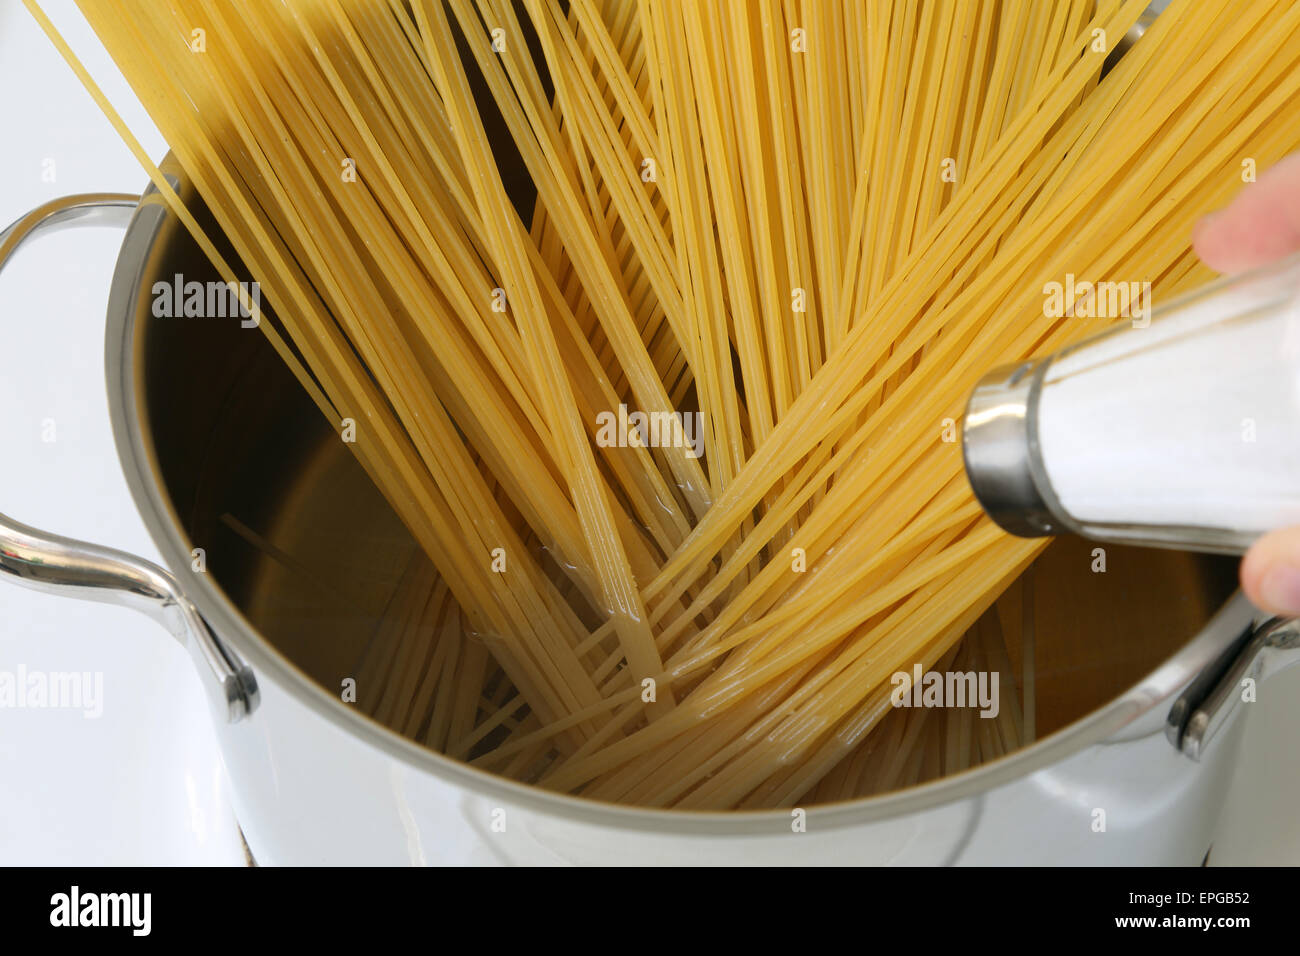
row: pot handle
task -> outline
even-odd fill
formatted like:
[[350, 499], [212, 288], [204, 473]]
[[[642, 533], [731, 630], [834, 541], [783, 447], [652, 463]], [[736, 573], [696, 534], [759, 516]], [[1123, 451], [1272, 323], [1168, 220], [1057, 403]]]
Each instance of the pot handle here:
[[1194, 760], [1200, 760], [1211, 741], [1226, 724], [1238, 705], [1244, 700], [1248, 689], [1252, 691], [1257, 683], [1300, 661], [1300, 618], [1273, 618], [1245, 630], [1214, 666], [1208, 668], [1184, 691], [1171, 710], [1166, 723], [1166, 734], [1175, 747]]
[[[0, 575], [32, 589], [133, 608], [151, 617], [175, 636], [197, 662], [217, 719], [232, 723], [252, 713], [258, 701], [258, 688], [251, 670], [230, 650], [220, 644], [194, 605], [183, 593], [176, 579], [159, 565], [120, 551], [46, 533], [22, 524], [0, 513]], [[29, 212], [0, 233], [0, 272], [24, 242], [39, 234], [77, 226], [127, 226], [140, 200], [139, 196], [119, 194], [81, 194], [56, 199]]]

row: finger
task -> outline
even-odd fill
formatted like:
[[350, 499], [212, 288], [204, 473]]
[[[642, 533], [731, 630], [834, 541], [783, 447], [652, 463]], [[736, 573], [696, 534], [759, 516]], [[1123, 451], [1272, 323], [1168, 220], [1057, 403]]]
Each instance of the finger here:
[[1235, 273], [1271, 262], [1300, 249], [1300, 152], [1287, 157], [1262, 173], [1257, 182], [1247, 185], [1226, 208], [1202, 218], [1194, 229], [1193, 240], [1196, 253], [1210, 268], [1223, 273]]
[[1275, 614], [1292, 615], [1300, 614], [1300, 527], [1293, 527], [1268, 534], [1259, 540], [1250, 549], [1242, 562], [1240, 575], [1243, 589], [1249, 598], [1261, 609]]

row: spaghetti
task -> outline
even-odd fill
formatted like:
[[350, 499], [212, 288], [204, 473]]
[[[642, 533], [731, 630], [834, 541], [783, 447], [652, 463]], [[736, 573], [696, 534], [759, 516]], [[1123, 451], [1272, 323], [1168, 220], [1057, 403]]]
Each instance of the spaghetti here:
[[[982, 368], [1061, 346], [1116, 317], [1046, 316], [1042, 287], [1066, 274], [1149, 283], [1164, 296], [1205, 278], [1188, 247], [1192, 221], [1236, 189], [1243, 158], [1264, 166], [1300, 145], [1289, 106], [1300, 87], [1300, 8], [1283, 1], [1176, 0], [1105, 77], [1102, 67], [1147, 0], [880, 2], [845, 0], [292, 0], [234, 5], [211, 0], [78, 0], [81, 9], [146, 107], [230, 243], [275, 310], [260, 326], [333, 424], [354, 423], [353, 451], [421, 546], [380, 627], [357, 652], [358, 704], [399, 731], [488, 770], [590, 798], [685, 808], [758, 808], [871, 794], [991, 760], [1035, 737], [1032, 637], [997, 600], [1042, 545], [1005, 537], [984, 519], [965, 485], [956, 430], [965, 396]], [[1001, 674], [998, 717], [891, 707], [891, 678], [919, 667]], [[228, 282], [238, 278], [39, 10], [26, 0]], [[701, 457], [685, 439], [684, 415], [699, 423]]]

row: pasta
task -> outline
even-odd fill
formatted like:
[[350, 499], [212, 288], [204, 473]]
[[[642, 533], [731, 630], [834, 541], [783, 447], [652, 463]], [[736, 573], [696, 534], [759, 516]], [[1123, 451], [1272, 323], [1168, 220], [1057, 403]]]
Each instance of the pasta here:
[[[258, 324], [333, 424], [355, 430], [349, 446], [420, 545], [380, 626], [357, 651], [358, 706], [398, 731], [487, 770], [594, 799], [690, 809], [782, 807], [877, 793], [991, 760], [1037, 737], [1031, 587], [1018, 577], [1043, 544], [1006, 537], [982, 516], [963, 479], [958, 427], [965, 397], [984, 368], [1062, 346], [1118, 317], [1045, 314], [1043, 286], [1066, 275], [1148, 283], [1163, 297], [1207, 278], [1188, 247], [1193, 221], [1240, 187], [1243, 160], [1263, 167], [1300, 145], [1289, 104], [1300, 86], [1300, 8], [1283, 1], [1176, 0], [1103, 78], [1103, 65], [1148, 0], [932, 0], [521, 0], [289, 0], [235, 5], [214, 0], [79, 0], [80, 5], [274, 311]], [[919, 668], [1000, 674], [999, 714], [892, 707], [893, 676]], [[228, 282], [239, 279], [32, 0], [26, 0]]]

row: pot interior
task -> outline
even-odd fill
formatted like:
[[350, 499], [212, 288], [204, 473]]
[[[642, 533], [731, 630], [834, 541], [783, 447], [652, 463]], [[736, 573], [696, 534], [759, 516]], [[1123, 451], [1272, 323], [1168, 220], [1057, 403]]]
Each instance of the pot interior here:
[[[267, 643], [338, 699], [346, 680], [356, 680], [356, 702], [337, 706], [360, 708], [398, 731], [428, 744], [431, 711], [453, 686], [441, 683], [425, 695], [420, 681], [437, 652], [438, 628], [421, 624], [395, 636], [394, 621], [411, 619], [432, 586], [432, 567], [348, 448], [275, 353], [265, 335], [230, 318], [155, 317], [153, 283], [219, 281], [219, 276], [181, 225], [168, 215], [149, 244], [144, 261], [119, 264], [141, 272], [129, 330], [144, 444], [152, 452], [162, 487], [190, 547], [202, 549], [206, 572]], [[999, 672], [1003, 717], [984, 721], [976, 713], [900, 708], [888, 714], [850, 761], [800, 801], [801, 805], [837, 801], [910, 786], [998, 756], [1062, 727], [1125, 691], [1192, 637], [1235, 588], [1235, 561], [1218, 557], [1098, 545], [1066, 537], [1053, 543], [973, 626], [948, 664], [951, 669]], [[431, 746], [469, 759], [488, 753], [506, 730], [499, 728], [466, 745], [465, 738], [433, 740]], [[509, 697], [501, 678], [484, 680], [473, 720], [484, 721]], [[190, 204], [211, 236], [217, 231], [195, 198]], [[464, 649], [479, 638], [461, 634]]]

